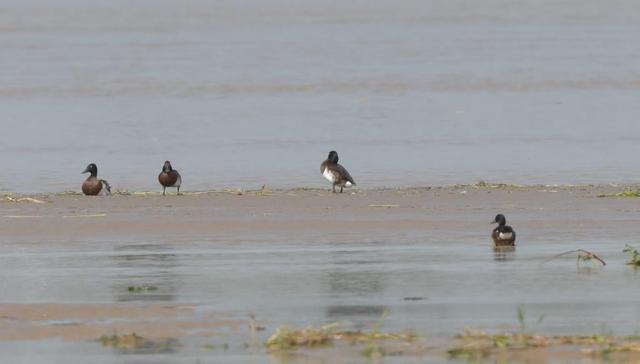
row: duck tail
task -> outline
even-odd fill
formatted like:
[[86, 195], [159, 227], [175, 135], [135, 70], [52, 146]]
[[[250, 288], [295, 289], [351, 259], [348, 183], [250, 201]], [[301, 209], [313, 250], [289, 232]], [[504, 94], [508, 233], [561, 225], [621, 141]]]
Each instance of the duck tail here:
[[101, 179], [100, 181], [103, 185], [107, 192], [107, 194], [111, 194], [111, 187], [109, 183], [105, 180], [103, 180]]

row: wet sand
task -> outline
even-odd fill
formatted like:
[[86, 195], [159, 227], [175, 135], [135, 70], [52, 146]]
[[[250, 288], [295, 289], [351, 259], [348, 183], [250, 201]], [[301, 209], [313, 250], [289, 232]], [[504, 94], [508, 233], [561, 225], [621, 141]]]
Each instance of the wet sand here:
[[[40, 360], [11, 342], [32, 342], [59, 359], [88, 351], [108, 362], [114, 352], [97, 344], [102, 335], [134, 333], [151, 340], [177, 340], [168, 352], [241, 363], [250, 356], [267, 359], [262, 343], [281, 324], [299, 327], [337, 322], [356, 330], [369, 330], [386, 310], [390, 313], [382, 328], [393, 331], [414, 330], [432, 341], [400, 350], [413, 358], [432, 355], [445, 361], [447, 345], [464, 326], [478, 327], [492, 332], [517, 329], [516, 308], [523, 307], [534, 330], [546, 334], [592, 334], [606, 329], [620, 335], [634, 334], [638, 324], [637, 283], [633, 269], [625, 265], [624, 244], [634, 244], [640, 235], [638, 198], [597, 197], [614, 194], [638, 186], [466, 186], [351, 190], [342, 194], [306, 189], [278, 190], [189, 192], [181, 196], [162, 196], [157, 193], [123, 193], [108, 197], [87, 197], [76, 194], [15, 195], [0, 197], [0, 275], [0, 345], [10, 358]], [[489, 221], [500, 211], [519, 232], [516, 252], [496, 255], [491, 249]], [[578, 248], [588, 249], [606, 259], [608, 266], [589, 265], [576, 267], [575, 256], [547, 260], [557, 253]], [[329, 356], [337, 350], [359, 355], [348, 346], [323, 352]], [[264, 330], [250, 331], [251, 315]], [[302, 355], [302, 360], [325, 355], [312, 352]], [[296, 362], [289, 357], [269, 360]], [[580, 356], [579, 349], [567, 350]]]
[[[429, 232], [442, 231], [455, 240], [473, 235], [482, 240], [489, 221], [500, 211], [524, 233], [523, 237], [533, 241], [543, 238], [548, 231], [555, 230], [553, 238], [571, 233], [575, 237], [609, 236], [614, 229], [618, 238], [626, 236], [633, 237], [636, 232], [635, 199], [597, 197], [603, 194], [611, 194], [630, 189], [636, 186], [582, 186], [564, 187], [544, 186], [483, 188], [476, 185], [461, 185], [452, 187], [356, 190], [338, 194], [319, 189], [249, 191], [233, 190], [186, 193], [180, 196], [171, 195], [164, 197], [155, 192], [140, 192], [116, 194], [107, 198], [82, 196], [76, 193], [29, 196], [45, 203], [16, 202], [0, 202], [3, 236], [10, 242], [65, 242], [70, 244], [118, 239], [148, 239], [169, 244], [195, 240], [232, 242], [237, 241], [279, 242], [285, 237], [295, 237], [300, 243], [352, 238], [358, 241], [376, 241], [391, 237], [395, 240], [413, 240]], [[27, 195], [10, 195], [20, 199]]]

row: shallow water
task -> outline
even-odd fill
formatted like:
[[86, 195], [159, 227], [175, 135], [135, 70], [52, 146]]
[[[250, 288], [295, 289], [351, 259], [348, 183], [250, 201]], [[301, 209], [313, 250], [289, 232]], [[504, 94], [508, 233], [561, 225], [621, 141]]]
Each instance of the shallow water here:
[[2, 132], [0, 190], [24, 192], [79, 190], [83, 177], [79, 174], [90, 161], [98, 163], [100, 175], [120, 189], [157, 189], [156, 175], [167, 158], [183, 173], [184, 189], [197, 190], [227, 187], [257, 188], [263, 184], [280, 187], [324, 185], [317, 166], [331, 148], [336, 150], [361, 187], [435, 185], [483, 180], [516, 183], [585, 183], [636, 182], [637, 174], [632, 167], [640, 150], [638, 87], [640, 76], [633, 60], [640, 56], [640, 7], [637, 2], [525, 1], [516, 4], [495, 0], [470, 5], [465, 1], [382, 1], [346, 4], [326, 1], [183, 1], [178, 4], [168, 1], [4, 1], [0, 1], [0, 103]]
[[[484, 1], [481, 7], [471, 1], [380, 1], [356, 2], [300, 1], [156, 1], [0, 0], [0, 123], [2, 127], [0, 191], [18, 192], [79, 190], [85, 164], [98, 162], [101, 176], [120, 189], [157, 190], [156, 176], [166, 158], [183, 173], [184, 189], [280, 187], [325, 186], [317, 167], [330, 149], [336, 149], [361, 187], [428, 185], [488, 181], [527, 184], [637, 182], [635, 163], [640, 150], [639, 97], [640, 74], [634, 61], [640, 57], [640, 5], [634, 1]], [[441, 230], [425, 234], [363, 238], [358, 232], [309, 242], [285, 236], [253, 236], [253, 240], [194, 240], [175, 244], [163, 239], [88, 239], [82, 244], [53, 241], [25, 243], [1, 242], [0, 251], [0, 303], [63, 303], [98, 304], [153, 303], [194, 305], [198, 311], [215, 312], [243, 321], [252, 313], [265, 327], [261, 341], [281, 323], [297, 327], [340, 321], [357, 328], [369, 329], [388, 308], [385, 330], [414, 329], [428, 337], [450, 337], [468, 326], [494, 331], [518, 328], [517, 308], [524, 309], [528, 329], [551, 334], [636, 333], [640, 311], [637, 273], [625, 265], [620, 249], [637, 234], [627, 229], [622, 237], [588, 227], [599, 215], [591, 210], [586, 230], [574, 231], [542, 227], [543, 236], [522, 242], [515, 253], [497, 257], [474, 232], [460, 231], [453, 242]], [[202, 351], [211, 338], [187, 338], [176, 351], [155, 355], [124, 355], [95, 343], [54, 340], [0, 342], [3, 359], [15, 363], [124, 362], [280, 362], [243, 348], [248, 332], [224, 332], [212, 342], [231, 342], [229, 350]], [[572, 256], [543, 263], [553, 253], [577, 248], [597, 250], [609, 263], [606, 269], [577, 268]], [[130, 293], [128, 286], [145, 284], [159, 288], [153, 292]], [[385, 362], [406, 362], [409, 358], [387, 358]]]
[[[456, 242], [414, 243], [388, 241], [368, 243], [265, 243], [226, 244], [199, 242], [175, 244], [139, 243], [88, 244], [81, 247], [52, 246], [49, 252], [37, 247], [3, 245], [0, 261], [2, 277], [0, 303], [111, 303], [134, 302], [196, 305], [196, 311], [209, 311], [244, 320], [252, 313], [267, 328], [258, 339], [263, 340], [281, 324], [295, 327], [340, 322], [354, 328], [369, 329], [387, 309], [389, 314], [384, 324], [384, 330], [414, 329], [427, 337], [452, 337], [467, 327], [496, 331], [518, 329], [517, 309], [523, 308], [527, 329], [546, 334], [595, 334], [599, 333], [632, 334], [640, 330], [640, 293], [637, 289], [638, 273], [623, 264], [625, 258], [620, 251], [621, 242], [582, 242], [580, 247], [597, 251], [610, 264], [604, 269], [588, 264], [577, 268], [574, 255], [548, 261], [550, 251], [559, 252], [576, 248], [575, 244], [558, 241], [539, 241], [520, 245], [514, 253], [494, 254], [484, 241], [461, 240]], [[249, 337], [248, 329], [237, 332], [222, 331], [216, 338], [186, 338], [176, 352], [194, 360], [212, 358], [233, 362], [243, 362], [253, 356], [266, 360], [264, 356], [241, 346]], [[50, 340], [37, 343], [61, 361], [71, 353], [81, 362], [87, 354], [105, 362], [116, 352], [93, 343], [65, 343]], [[28, 353], [31, 347], [4, 342], [0, 344], [9, 358], [29, 358], [30, 363], [41, 359]], [[156, 291], [137, 293], [127, 292], [130, 285], [148, 285], [158, 287]], [[203, 345], [213, 342], [229, 344], [229, 349], [203, 352]], [[145, 356], [144, 360], [174, 358], [170, 352], [167, 356]]]

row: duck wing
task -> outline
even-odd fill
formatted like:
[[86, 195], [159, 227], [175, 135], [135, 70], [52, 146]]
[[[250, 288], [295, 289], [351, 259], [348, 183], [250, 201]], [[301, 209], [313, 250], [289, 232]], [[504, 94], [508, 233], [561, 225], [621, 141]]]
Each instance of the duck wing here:
[[347, 181], [355, 185], [357, 184], [355, 182], [349, 173], [342, 165], [338, 164], [334, 165], [336, 166], [332, 166], [332, 170], [338, 174], [344, 181]]
[[326, 160], [322, 162], [320, 166], [320, 170], [321, 174], [324, 173], [325, 169], [326, 169], [328, 164], [328, 160]]
[[101, 179], [98, 181], [100, 181], [105, 189], [106, 189], [107, 193], [107, 194], [111, 194], [111, 187], [109, 183], [105, 180]]

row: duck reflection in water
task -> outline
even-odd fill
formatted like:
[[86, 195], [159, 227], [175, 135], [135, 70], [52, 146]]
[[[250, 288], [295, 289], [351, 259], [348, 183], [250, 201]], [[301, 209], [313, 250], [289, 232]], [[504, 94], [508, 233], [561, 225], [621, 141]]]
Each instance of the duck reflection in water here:
[[494, 246], [493, 248], [494, 256], [494, 260], [499, 261], [507, 261], [515, 259], [515, 247], [513, 246]]
[[329, 292], [332, 303], [326, 307], [326, 315], [329, 322], [342, 321], [349, 321], [354, 323], [355, 328], [369, 328], [372, 322], [377, 322], [385, 311], [386, 307], [382, 305], [372, 305], [355, 303], [353, 298], [372, 298], [379, 297], [385, 291], [385, 273], [375, 270], [374, 266], [380, 263], [379, 258], [370, 251], [360, 250], [341, 250], [332, 252], [332, 260], [327, 277]]
[[173, 301], [177, 298], [175, 294], [179, 286], [179, 279], [175, 272], [178, 266], [178, 257], [172, 253], [168, 247], [163, 245], [146, 243], [144, 244], [131, 244], [117, 246], [111, 258], [113, 262], [116, 273], [112, 287], [115, 301], [119, 302], [140, 301], [163, 302]]

